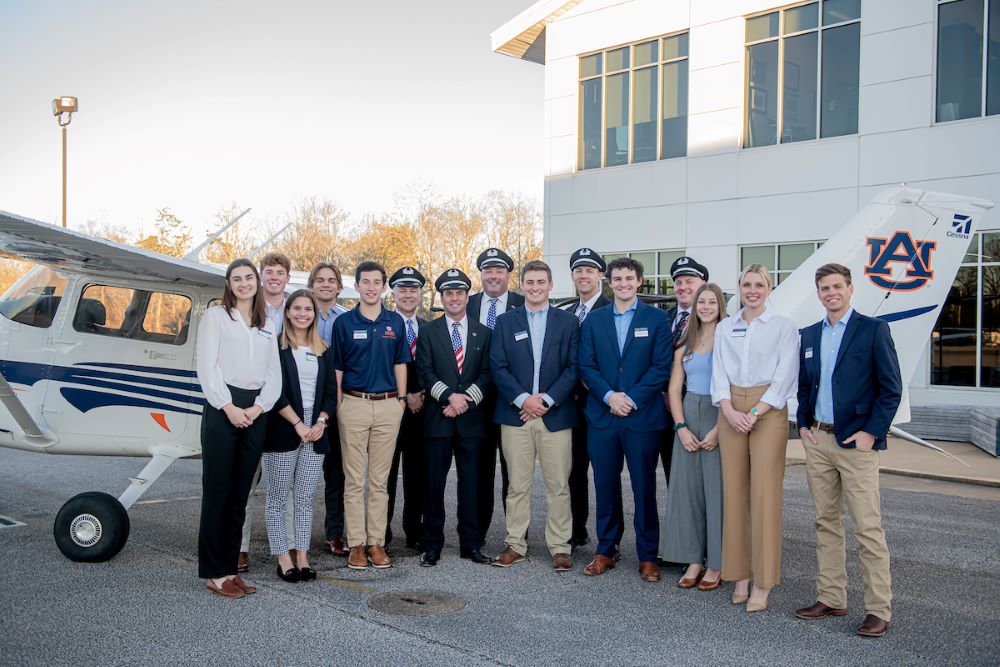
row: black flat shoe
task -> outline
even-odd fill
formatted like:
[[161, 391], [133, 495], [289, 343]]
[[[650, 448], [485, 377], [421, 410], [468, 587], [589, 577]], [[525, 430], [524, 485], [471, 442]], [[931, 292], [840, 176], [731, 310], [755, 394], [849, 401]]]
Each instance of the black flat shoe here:
[[300, 578], [301, 581], [311, 581], [316, 580], [317, 574], [315, 570], [309, 567], [302, 567], [304, 568], [299, 568]]
[[490, 564], [493, 560], [485, 555], [478, 549], [467, 551], [465, 551], [460, 554], [461, 558], [470, 560], [475, 563], [480, 564]]
[[435, 566], [440, 558], [440, 553], [435, 551], [428, 551], [421, 554], [419, 561], [419, 564], [423, 567], [431, 567]]
[[283, 580], [289, 583], [297, 583], [302, 581], [301, 571], [297, 568], [293, 567], [286, 571], [283, 571], [280, 563], [277, 567], [277, 575]]

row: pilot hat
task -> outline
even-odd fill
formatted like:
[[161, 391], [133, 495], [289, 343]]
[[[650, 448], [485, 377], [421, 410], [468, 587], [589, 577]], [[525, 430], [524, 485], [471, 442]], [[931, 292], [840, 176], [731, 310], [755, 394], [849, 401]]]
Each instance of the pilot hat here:
[[505, 252], [495, 247], [488, 248], [479, 255], [476, 261], [477, 268], [481, 271], [491, 266], [497, 266], [505, 268], [509, 271], [514, 271], [514, 263], [512, 258]]
[[411, 266], [404, 266], [393, 273], [388, 282], [390, 289], [396, 286], [413, 286], [422, 288], [426, 283], [425, 277], [415, 268]]
[[572, 270], [581, 266], [588, 266], [596, 268], [601, 272], [606, 272], [606, 263], [604, 259], [600, 254], [593, 250], [585, 247], [577, 250], [570, 256], [570, 269]]
[[680, 276], [687, 275], [698, 277], [707, 282], [709, 279], [709, 273], [707, 268], [689, 256], [682, 256], [673, 262], [670, 268], [670, 273], [672, 280]]
[[442, 292], [448, 289], [463, 289], [467, 291], [471, 291], [472, 282], [464, 272], [457, 268], [451, 268], [442, 273], [435, 282], [435, 288], [438, 292]]

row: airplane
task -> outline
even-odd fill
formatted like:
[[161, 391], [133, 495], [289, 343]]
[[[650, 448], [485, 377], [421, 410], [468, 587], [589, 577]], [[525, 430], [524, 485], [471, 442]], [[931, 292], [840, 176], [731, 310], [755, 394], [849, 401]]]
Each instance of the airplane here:
[[[152, 457], [117, 498], [104, 492], [85, 492], [66, 501], [55, 518], [53, 532], [58, 549], [71, 561], [98, 562], [113, 558], [125, 545], [130, 529], [128, 510], [175, 460], [200, 455], [200, 420], [204, 399], [196, 377], [194, 353], [199, 321], [206, 308], [220, 301], [225, 269], [117, 243], [0, 211], [0, 251], [37, 264], [0, 297], [0, 428], [0, 447], [53, 454]], [[904, 384], [910, 381], [980, 218], [992, 205], [990, 201], [903, 187], [881, 192], [772, 292], [771, 306], [804, 327], [824, 314], [815, 294], [813, 273], [820, 264], [835, 260], [848, 266], [855, 277], [854, 307], [889, 321], [897, 345]], [[894, 423], [909, 421], [909, 404], [905, 396]]]

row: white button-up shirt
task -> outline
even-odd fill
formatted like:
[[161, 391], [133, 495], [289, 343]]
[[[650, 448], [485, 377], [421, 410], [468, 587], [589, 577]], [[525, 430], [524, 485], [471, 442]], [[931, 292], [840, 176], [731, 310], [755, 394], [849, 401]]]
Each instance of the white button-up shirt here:
[[712, 363], [711, 397], [715, 406], [725, 399], [731, 399], [730, 385], [746, 388], [770, 385], [760, 400], [780, 410], [794, 394], [798, 382], [799, 364], [799, 342], [798, 329], [790, 319], [768, 309], [748, 323], [743, 318], [743, 310], [721, 321], [716, 327]]
[[235, 308], [230, 316], [222, 305], [207, 309], [202, 317], [198, 332], [196, 348], [197, 360], [196, 370], [205, 398], [212, 407], [219, 409], [233, 400], [227, 385], [249, 390], [261, 390], [255, 402], [266, 412], [270, 410], [280, 395], [282, 384], [277, 338], [269, 321], [265, 320], [264, 328], [249, 327]]
[[[482, 292], [481, 308], [478, 318], [481, 324], [487, 325], [490, 302], [494, 297], [490, 297], [487, 293]], [[506, 312], [509, 292], [505, 290], [504, 294], [497, 298], [496, 309], [496, 317]]]

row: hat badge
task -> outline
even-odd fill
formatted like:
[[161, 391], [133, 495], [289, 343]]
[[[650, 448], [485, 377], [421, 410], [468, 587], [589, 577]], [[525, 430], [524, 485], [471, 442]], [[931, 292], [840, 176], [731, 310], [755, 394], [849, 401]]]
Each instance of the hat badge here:
[[448, 277], [457, 277], [459, 274], [458, 270], [454, 269], [452, 269], [447, 272]]
[[590, 256], [591, 254], [591, 250], [587, 248], [582, 248], [584, 249], [579, 250], [579, 255], [582, 256]]
[[495, 248], [491, 248], [485, 253], [490, 257], [494, 257], [498, 256], [499, 251]]
[[402, 270], [403, 275], [412, 275], [414, 272], [413, 268], [407, 267]]
[[679, 267], [680, 266], [686, 265], [689, 263], [689, 259], [687, 257], [683, 257], [679, 259], [677, 263]]

